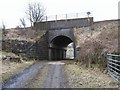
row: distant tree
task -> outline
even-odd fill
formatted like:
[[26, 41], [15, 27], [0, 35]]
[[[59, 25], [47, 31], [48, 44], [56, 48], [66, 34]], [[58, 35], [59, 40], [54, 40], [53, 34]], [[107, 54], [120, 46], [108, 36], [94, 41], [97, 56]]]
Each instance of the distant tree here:
[[4, 23], [5, 22], [2, 22], [2, 26], [1, 27], [2, 31], [2, 35], [5, 36], [5, 32], [6, 26]]
[[25, 30], [26, 24], [25, 19], [23, 18], [21, 18], [20, 21], [22, 25], [24, 28]]
[[2, 30], [5, 30], [6, 28], [6, 24], [5, 26], [4, 22], [2, 22]]
[[20, 30], [22, 28], [21, 25], [17, 25], [16, 28], [16, 30]]
[[31, 27], [32, 27], [34, 22], [38, 22], [39, 20], [39, 22], [43, 20], [44, 19], [45, 11], [44, 7], [40, 4], [42, 3], [29, 3], [27, 9], [26, 13], [28, 17], [29, 21], [30, 19]]

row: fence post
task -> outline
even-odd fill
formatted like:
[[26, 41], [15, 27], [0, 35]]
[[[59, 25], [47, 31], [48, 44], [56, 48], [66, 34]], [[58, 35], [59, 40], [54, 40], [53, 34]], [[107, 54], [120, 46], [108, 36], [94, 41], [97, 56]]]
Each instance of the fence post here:
[[[108, 64], [108, 57], [109, 59], [108, 54], [106, 54], [106, 58], [107, 62], [106, 60], [107, 66], [107, 72], [109, 67]], [[108, 73], [109, 73], [109, 72], [108, 71]]]
[[76, 13], [76, 18], [78, 18], [78, 13]]
[[46, 22], [48, 18], [47, 17], [46, 15]]
[[57, 21], [57, 15], [55, 15], [56, 23]]
[[66, 21], [67, 19], [67, 13], [66, 15]]

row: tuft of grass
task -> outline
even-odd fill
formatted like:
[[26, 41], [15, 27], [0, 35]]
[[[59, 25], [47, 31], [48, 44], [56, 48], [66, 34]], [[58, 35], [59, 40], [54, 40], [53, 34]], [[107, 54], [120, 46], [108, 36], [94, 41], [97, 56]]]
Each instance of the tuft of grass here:
[[3, 55], [7, 56], [5, 55], [16, 55], [14, 53], [1, 50], [0, 49], [0, 53], [1, 57]]

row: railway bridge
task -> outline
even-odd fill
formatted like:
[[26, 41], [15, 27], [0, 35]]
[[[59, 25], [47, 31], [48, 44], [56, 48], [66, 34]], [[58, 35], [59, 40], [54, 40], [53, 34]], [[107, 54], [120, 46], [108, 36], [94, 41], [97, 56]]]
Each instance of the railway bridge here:
[[[74, 34], [73, 35], [74, 31], [73, 28], [77, 28], [86, 27], [90, 26], [93, 22], [93, 17], [88, 17], [90, 18], [80, 18], [60, 20], [48, 21], [40, 22], [36, 22], [34, 25], [35, 29], [40, 32], [46, 31], [46, 33], [45, 37], [47, 37], [43, 40], [44, 44], [46, 41], [46, 44], [39, 45], [37, 46], [41, 46], [37, 48], [38, 52], [37, 51], [38, 57], [41, 56], [41, 58], [45, 58], [51, 60], [61, 60], [66, 59], [66, 50], [67, 46], [71, 43], [73, 43], [74, 53], [74, 58], [76, 55], [76, 50]], [[37, 43], [40, 44], [42, 43]], [[42, 49], [41, 47], [42, 45]]]

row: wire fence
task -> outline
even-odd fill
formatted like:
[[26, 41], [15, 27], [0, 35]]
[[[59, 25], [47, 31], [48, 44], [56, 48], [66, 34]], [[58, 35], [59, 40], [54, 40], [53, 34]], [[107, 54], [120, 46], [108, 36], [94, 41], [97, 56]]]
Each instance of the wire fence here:
[[111, 54], [107, 54], [107, 61], [108, 71], [109, 75], [113, 78], [120, 84], [120, 55]]
[[[44, 20], [42, 21], [54, 21], [57, 20], [55, 21], [60, 20], [65, 20], [69, 19], [82, 18], [88, 17], [88, 16], [87, 12], [82, 12], [80, 13], [76, 13], [62, 14], [56, 15], [44, 16]], [[90, 12], [89, 17], [92, 17], [92, 13], [91, 14]]]

